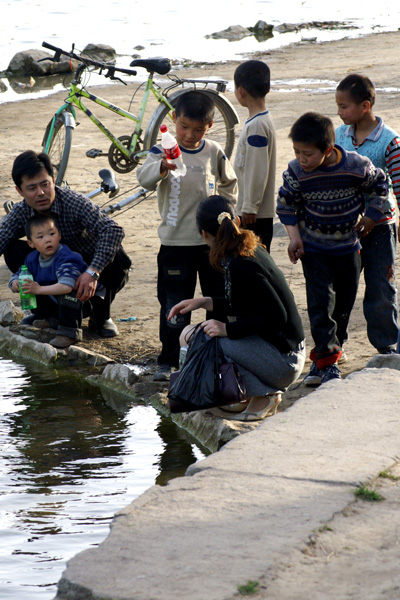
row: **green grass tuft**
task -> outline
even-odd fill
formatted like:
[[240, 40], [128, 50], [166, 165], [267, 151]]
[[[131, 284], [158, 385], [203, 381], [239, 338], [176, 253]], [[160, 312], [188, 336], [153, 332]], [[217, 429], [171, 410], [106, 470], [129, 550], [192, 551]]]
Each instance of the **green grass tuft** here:
[[360, 486], [354, 492], [355, 496], [363, 500], [372, 502], [376, 502], [383, 501], [384, 499], [380, 494], [373, 490], [371, 490], [364, 486]]
[[380, 472], [379, 476], [383, 478], [387, 478], [392, 480], [394, 481], [398, 481], [400, 478], [400, 477], [392, 475], [390, 472], [385, 470], [385, 471]]
[[249, 596], [257, 594], [259, 591], [259, 582], [250, 580], [245, 584], [243, 585], [238, 585], [237, 589], [242, 596]]

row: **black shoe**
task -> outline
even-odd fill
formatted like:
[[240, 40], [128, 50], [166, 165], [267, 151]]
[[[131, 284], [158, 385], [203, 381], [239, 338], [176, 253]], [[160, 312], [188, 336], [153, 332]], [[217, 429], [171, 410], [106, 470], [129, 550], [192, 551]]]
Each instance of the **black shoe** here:
[[154, 382], [155, 381], [169, 381], [171, 372], [171, 366], [166, 364], [160, 364], [157, 371], [153, 377]]
[[96, 331], [96, 333], [102, 337], [109, 338], [117, 336], [119, 333], [117, 326], [114, 323], [111, 318], [108, 319], [99, 324], [91, 317], [89, 320], [89, 328]]
[[38, 319], [37, 315], [33, 314], [30, 314], [21, 319], [20, 324], [25, 325], [32, 325], [35, 320]]
[[385, 346], [387, 347], [379, 348], [377, 349], [379, 354], [388, 355], [392, 354], [396, 354], [396, 348], [393, 346]]

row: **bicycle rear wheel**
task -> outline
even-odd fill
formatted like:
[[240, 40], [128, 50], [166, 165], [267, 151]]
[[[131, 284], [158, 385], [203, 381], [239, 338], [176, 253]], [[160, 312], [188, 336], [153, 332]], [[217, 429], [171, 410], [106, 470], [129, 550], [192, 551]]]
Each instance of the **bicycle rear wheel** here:
[[[212, 90], [197, 90], [211, 97], [215, 105], [214, 123], [210, 131], [210, 138], [219, 143], [224, 150], [227, 157], [230, 158], [233, 151], [235, 140], [235, 127], [239, 121], [235, 110], [227, 99]], [[161, 141], [161, 134], [159, 130], [162, 123], [167, 121], [169, 131], [175, 136], [175, 126], [172, 120], [167, 117], [169, 110], [167, 106], [160, 104], [151, 117], [145, 133], [144, 142], [144, 150], [148, 150], [153, 146]], [[174, 108], [180, 95], [192, 90], [187, 88], [178, 91], [168, 97], [169, 101]]]
[[[72, 115], [63, 110], [61, 113], [55, 115], [48, 124], [44, 136], [42, 144], [44, 152], [50, 157], [54, 170], [55, 181], [56, 185], [62, 185], [67, 167], [71, 149], [72, 139], [72, 133], [74, 128]], [[53, 121], [55, 126], [52, 127]]]

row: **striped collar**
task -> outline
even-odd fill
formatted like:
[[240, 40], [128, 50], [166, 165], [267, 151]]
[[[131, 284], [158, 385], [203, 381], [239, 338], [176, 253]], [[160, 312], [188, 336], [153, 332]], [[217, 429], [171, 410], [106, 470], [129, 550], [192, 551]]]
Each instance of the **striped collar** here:
[[365, 141], [369, 140], [375, 143], [379, 139], [382, 134], [384, 127], [383, 121], [380, 117], [376, 117], [378, 124], [374, 130], [365, 138], [361, 144], [357, 144], [356, 140], [355, 131], [355, 125], [349, 125], [346, 131], [346, 136], [350, 136], [353, 140], [353, 144], [357, 146], [361, 146]]

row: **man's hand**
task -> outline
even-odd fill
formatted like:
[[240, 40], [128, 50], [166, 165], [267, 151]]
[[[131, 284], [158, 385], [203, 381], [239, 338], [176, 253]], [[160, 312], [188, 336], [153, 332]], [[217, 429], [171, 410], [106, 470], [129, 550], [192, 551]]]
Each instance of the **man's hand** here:
[[19, 291], [19, 282], [17, 279], [13, 281], [11, 285], [11, 288], [14, 293], [18, 293]]
[[94, 296], [97, 286], [97, 282], [89, 273], [83, 272], [76, 281], [74, 289], [77, 290], [76, 297], [83, 302], [88, 300]]
[[246, 213], [242, 213], [241, 218], [241, 223], [243, 228], [245, 228], [249, 225], [256, 223], [256, 219], [257, 215], [255, 214]]

